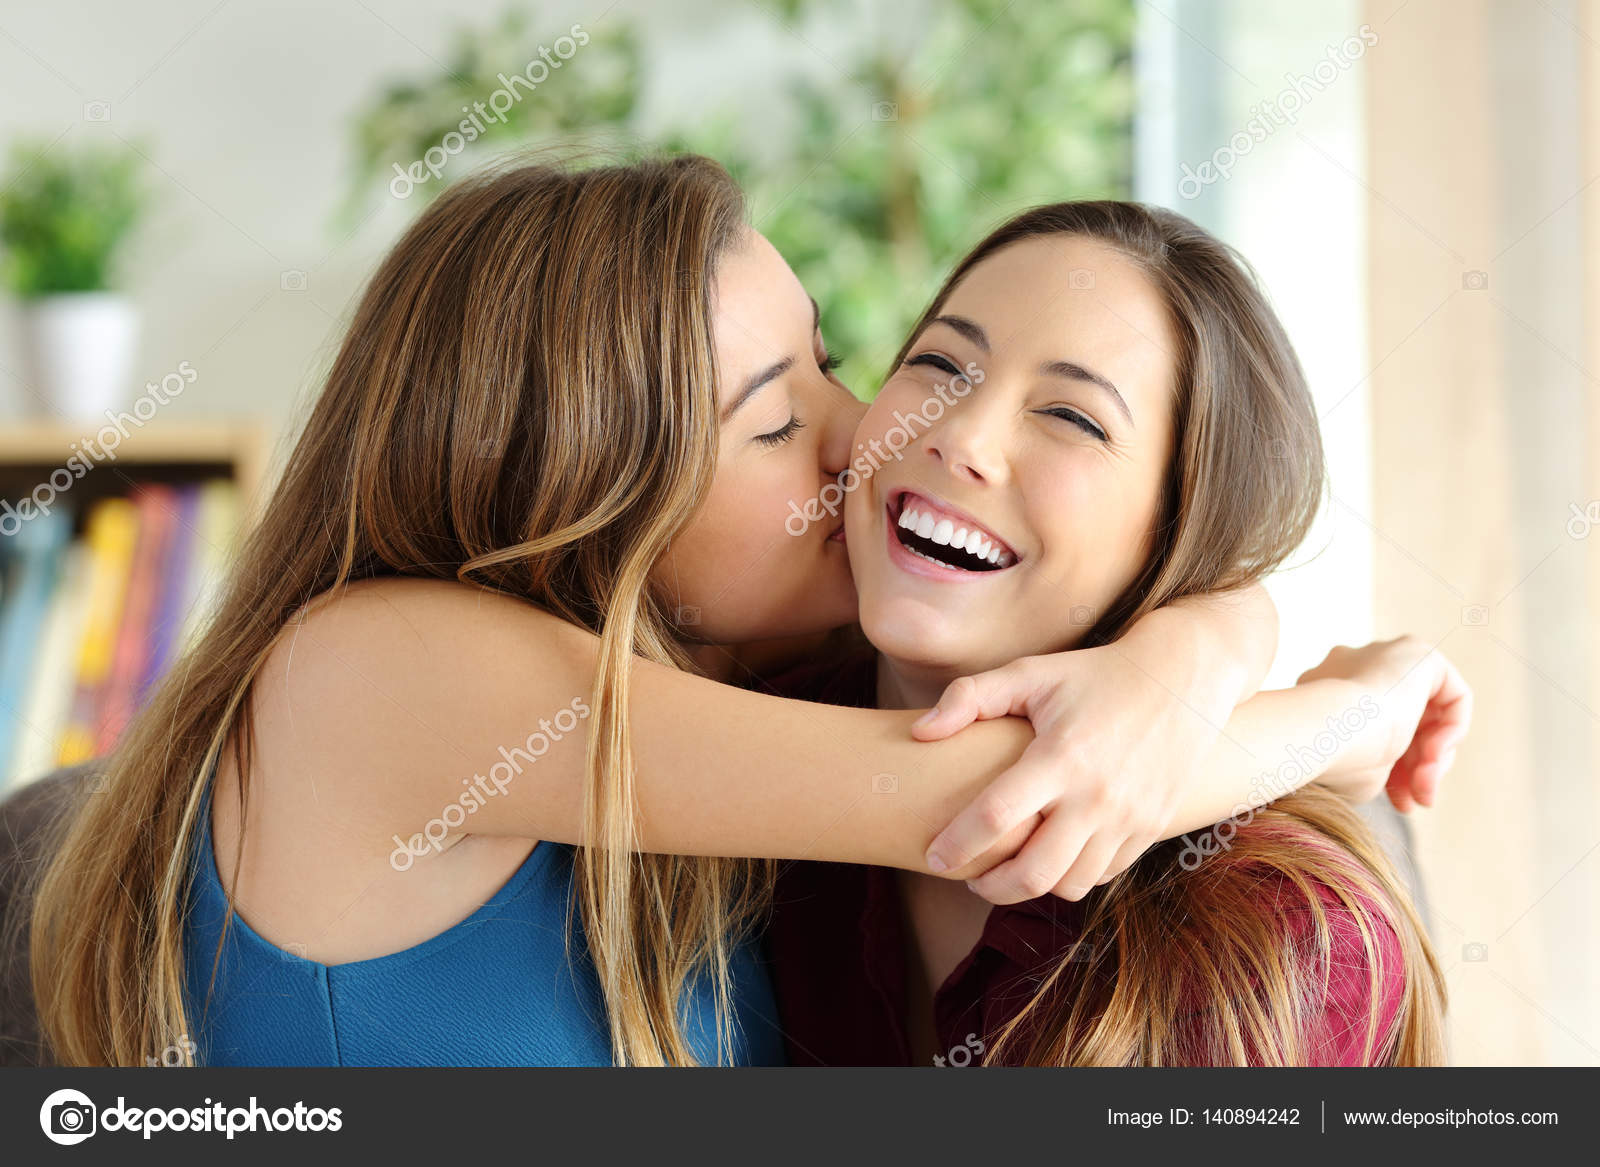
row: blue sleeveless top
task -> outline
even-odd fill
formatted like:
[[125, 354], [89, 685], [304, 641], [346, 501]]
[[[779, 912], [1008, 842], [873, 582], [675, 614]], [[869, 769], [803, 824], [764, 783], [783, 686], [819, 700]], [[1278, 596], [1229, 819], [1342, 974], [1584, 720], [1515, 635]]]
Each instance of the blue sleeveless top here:
[[[334, 965], [315, 962], [272, 945], [235, 913], [206, 1010], [207, 991], [228, 906], [215, 864], [208, 789], [196, 838], [184, 931], [186, 997], [196, 1064], [244, 1066], [611, 1066], [608, 1027], [599, 986], [587, 956], [578, 913], [573, 912], [569, 958], [567, 907], [575, 859], [572, 847], [540, 841], [507, 883], [467, 919], [412, 947], [375, 958]], [[733, 1065], [784, 1065], [784, 1047], [766, 966], [757, 946], [747, 943], [733, 957], [734, 1019]], [[717, 1063], [714, 999], [707, 983], [695, 984], [684, 1002], [684, 1031], [701, 1065]]]

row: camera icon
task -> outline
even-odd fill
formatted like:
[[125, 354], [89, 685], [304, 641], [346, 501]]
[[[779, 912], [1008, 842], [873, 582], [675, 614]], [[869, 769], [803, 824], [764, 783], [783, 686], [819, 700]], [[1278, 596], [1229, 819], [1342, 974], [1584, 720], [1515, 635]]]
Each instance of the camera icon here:
[[1092, 606], [1084, 604], [1071, 606], [1069, 614], [1070, 621], [1074, 626], [1085, 627], [1092, 625], [1095, 621], [1095, 611]]
[[281, 948], [280, 958], [285, 961], [295, 958], [303, 960], [307, 959], [307, 946], [302, 942], [290, 942]]
[[285, 291], [300, 292], [306, 290], [307, 284], [307, 277], [305, 272], [297, 269], [290, 269], [282, 272], [280, 276], [280, 289]]
[[882, 101], [874, 104], [872, 108], [872, 120], [882, 122], [897, 121], [899, 116], [897, 103]]
[[1093, 961], [1095, 954], [1095, 947], [1092, 942], [1080, 940], [1069, 949], [1066, 958], [1069, 963], [1087, 963]]
[[1573, 540], [1582, 540], [1588, 537], [1595, 526], [1600, 525], [1600, 500], [1589, 501], [1586, 508], [1580, 509], [1576, 503], [1569, 504], [1571, 516], [1566, 525], [1566, 532]]
[[104, 772], [96, 772], [87, 782], [85, 788], [89, 794], [104, 794], [108, 788], [108, 781]]
[[1093, 269], [1071, 269], [1068, 276], [1069, 286], [1074, 290], [1089, 290], [1095, 288], [1095, 274]]
[[81, 1092], [73, 1089], [61, 1089], [50, 1094], [40, 1107], [40, 1123], [43, 1133], [53, 1142], [64, 1145], [77, 1144], [95, 1134], [97, 1129], [97, 1110], [91, 1099]]
[[695, 626], [701, 623], [701, 609], [696, 606], [679, 606], [676, 610], [675, 618], [678, 625], [683, 626]]
[[1467, 290], [1486, 290], [1489, 285], [1489, 278], [1488, 273], [1480, 270], [1471, 270], [1463, 273], [1462, 280], [1462, 289]]
[[1268, 441], [1267, 453], [1269, 458], [1276, 460], [1283, 460], [1289, 457], [1289, 443], [1283, 438], [1273, 438]]
[[1477, 627], [1486, 626], [1489, 622], [1490, 611], [1488, 607], [1483, 605], [1467, 605], [1461, 609], [1461, 621], [1464, 626], [1472, 626]]
[[898, 779], [896, 775], [888, 773], [880, 773], [873, 776], [871, 782], [872, 792], [876, 794], [892, 794], [898, 792]]
[[85, 103], [83, 107], [83, 120], [90, 122], [107, 122], [111, 120], [111, 107], [108, 102], [100, 101], [91, 101]]
[[1470, 942], [1463, 945], [1462, 950], [1462, 961], [1467, 962], [1486, 962], [1488, 958], [1488, 945], [1481, 942]]

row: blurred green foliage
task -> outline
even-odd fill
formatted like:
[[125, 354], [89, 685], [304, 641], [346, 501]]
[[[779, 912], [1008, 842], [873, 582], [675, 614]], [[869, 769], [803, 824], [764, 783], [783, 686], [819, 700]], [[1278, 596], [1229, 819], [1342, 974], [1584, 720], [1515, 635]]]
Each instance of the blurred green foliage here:
[[[525, 143], [611, 135], [646, 148], [693, 150], [718, 158], [734, 173], [749, 194], [752, 220], [788, 260], [823, 308], [824, 336], [846, 360], [845, 380], [867, 396], [945, 271], [988, 230], [1027, 205], [1071, 198], [1128, 196], [1131, 186], [1133, 0], [1018, 3], [1001, 0], [945, 0], [892, 4], [877, 0], [752, 0], [744, 15], [778, 25], [816, 68], [786, 81], [787, 126], [776, 144], [770, 118], [730, 105], [649, 133], [640, 130], [646, 36], [614, 12], [556, 82], [541, 88], [472, 148], [485, 157]], [[527, 17], [518, 9], [486, 33], [463, 33], [445, 73], [392, 86], [361, 115], [356, 127], [358, 158], [351, 208], [373, 198], [376, 188], [455, 129], [463, 107], [503, 86], [497, 75], [536, 55]], [[444, 184], [431, 181], [417, 190], [429, 198]]]
[[145, 205], [145, 193], [139, 182], [140, 159], [135, 151], [122, 145], [72, 151], [67, 147], [22, 141], [12, 149], [5, 186], [0, 192], [0, 244], [4, 245], [4, 279], [18, 296], [28, 300], [51, 294], [108, 290], [115, 284], [117, 259]]

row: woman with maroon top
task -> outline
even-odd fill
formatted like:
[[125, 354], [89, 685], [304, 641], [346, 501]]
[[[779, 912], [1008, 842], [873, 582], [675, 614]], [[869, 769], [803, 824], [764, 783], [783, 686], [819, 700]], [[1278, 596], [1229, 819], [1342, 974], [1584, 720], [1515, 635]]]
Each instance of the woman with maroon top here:
[[[864, 479], [846, 502], [847, 538], [863, 629], [879, 653], [811, 690], [824, 700], [891, 709], [937, 705], [924, 732], [944, 734], [980, 718], [1040, 713], [1051, 695], [1016, 698], [1039, 654], [1115, 642], [1133, 620], [1179, 597], [1258, 581], [1300, 545], [1319, 505], [1324, 475], [1315, 408], [1284, 332], [1240, 259], [1176, 213], [1105, 201], [1039, 207], [999, 228], [958, 265], [917, 326], [857, 434], [857, 444], [891, 446], [915, 414], [917, 444]], [[1021, 856], [964, 885], [911, 871], [796, 864], [780, 879], [772, 938], [778, 997], [795, 1062], [949, 1064], [1432, 1064], [1442, 1061], [1443, 982], [1416, 915], [1363, 820], [1328, 791], [1307, 787], [1201, 834], [1165, 842], [1081, 900], [1047, 897], [1054, 875]], [[1470, 692], [1450, 664], [1410, 637], [1357, 649], [1338, 648], [1296, 688], [1323, 694], [1335, 718], [1309, 718], [1282, 746], [1322, 754], [1356, 770], [1385, 767], [1413, 739], [1400, 767], [1448, 763], [1470, 714]], [[1032, 820], [1050, 796], [1023, 779], [1000, 781], [933, 841], [931, 867], [962, 865], [980, 834]], [[1283, 795], [1281, 754], [1260, 760], [1259, 803]], [[1045, 819], [1035, 845], [1081, 846], [1081, 829]]]

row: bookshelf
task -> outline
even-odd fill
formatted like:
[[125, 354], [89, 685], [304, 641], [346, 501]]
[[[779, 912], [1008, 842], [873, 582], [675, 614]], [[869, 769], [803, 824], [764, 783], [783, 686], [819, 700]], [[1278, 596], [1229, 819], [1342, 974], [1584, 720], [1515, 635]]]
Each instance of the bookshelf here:
[[[144, 426], [119, 445], [114, 458], [96, 463], [95, 470], [76, 482], [69, 494], [86, 487], [93, 495], [126, 493], [131, 481], [183, 482], [218, 474], [234, 480], [246, 500], [253, 500], [264, 477], [269, 450], [264, 427], [254, 422], [169, 422]], [[0, 418], [0, 498], [15, 499], [28, 492], [64, 463], [85, 438], [93, 436], [93, 425], [51, 421], [16, 421]]]
[[104, 754], [194, 633], [215, 598], [238, 532], [259, 500], [270, 450], [265, 427], [255, 422], [179, 422], [154, 419], [122, 436], [111, 450], [100, 444], [93, 423], [0, 419], [0, 798], [53, 768]]

